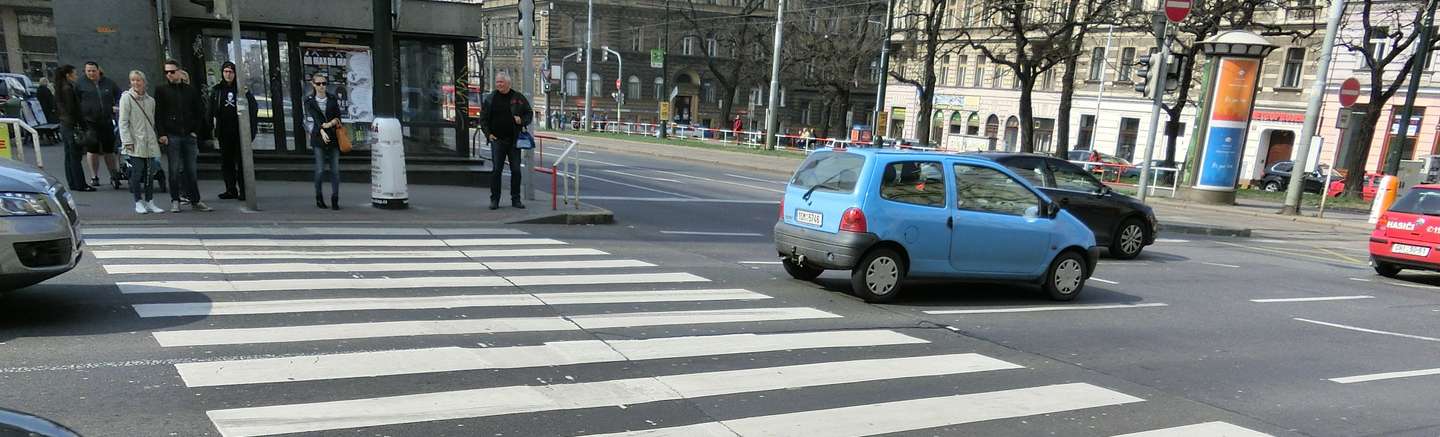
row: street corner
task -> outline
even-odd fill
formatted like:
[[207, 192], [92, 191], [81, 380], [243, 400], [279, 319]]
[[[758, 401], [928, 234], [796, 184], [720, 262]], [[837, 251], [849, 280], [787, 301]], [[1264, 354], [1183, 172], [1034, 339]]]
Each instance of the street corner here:
[[587, 225], [610, 224], [614, 222], [614, 213], [607, 209], [584, 203], [576, 203], [569, 205], [559, 205], [556, 210], [538, 210], [534, 213], [502, 221], [507, 224], [554, 224], [577, 225]]

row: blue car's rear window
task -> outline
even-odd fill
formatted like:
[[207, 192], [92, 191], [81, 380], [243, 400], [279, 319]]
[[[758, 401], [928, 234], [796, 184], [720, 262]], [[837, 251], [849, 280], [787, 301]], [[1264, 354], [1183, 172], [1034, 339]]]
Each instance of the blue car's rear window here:
[[800, 188], [844, 192], [852, 192], [855, 187], [862, 167], [865, 161], [863, 156], [849, 153], [828, 151], [813, 153], [799, 168], [789, 183]]

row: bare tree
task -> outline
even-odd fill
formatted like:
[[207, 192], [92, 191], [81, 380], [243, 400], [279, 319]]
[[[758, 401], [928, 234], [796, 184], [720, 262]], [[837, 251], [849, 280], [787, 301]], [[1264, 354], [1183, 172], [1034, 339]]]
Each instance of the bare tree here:
[[[754, 83], [769, 76], [769, 68], [761, 68], [769, 63], [769, 51], [763, 49], [770, 38], [765, 29], [773, 29], [775, 20], [764, 16], [761, 10], [766, 0], [742, 0], [736, 7], [724, 7], [687, 0], [687, 7], [681, 9], [680, 13], [689, 25], [688, 34], [682, 37], [695, 38], [695, 42], [705, 41], [705, 45], [695, 48], [705, 60], [706, 67], [717, 82], [720, 99], [721, 120], [729, 120], [738, 96], [736, 90], [744, 85]], [[708, 41], [713, 39], [716, 43], [712, 51]]]
[[[1337, 38], [1336, 47], [1343, 47], [1359, 57], [1369, 81], [1368, 107], [1362, 129], [1355, 137], [1354, 149], [1340, 166], [1349, 170], [1345, 182], [1345, 196], [1358, 198], [1377, 125], [1386, 104], [1409, 79], [1418, 57], [1412, 56], [1417, 49], [1432, 51], [1440, 48], [1440, 44], [1433, 38], [1430, 47], [1417, 48], [1424, 11], [1436, 7], [1437, 0], [1363, 0], [1347, 5], [1342, 36]], [[1400, 120], [1402, 130], [1408, 128], [1409, 120]]]
[[[930, 133], [936, 82], [936, 59], [943, 55], [956, 52], [964, 47], [959, 44], [961, 33], [942, 27], [947, 16], [954, 18], [947, 9], [947, 0], [898, 0], [894, 16], [895, 23], [894, 30], [904, 36], [900, 50], [891, 50], [891, 58], [898, 63], [898, 68], [892, 68], [886, 73], [896, 81], [914, 86], [919, 90], [919, 112], [915, 114], [917, 139], [923, 144], [930, 144]], [[891, 133], [891, 136], [898, 137], [901, 133]]]
[[[1115, 1], [1103, 0], [1082, 0], [1072, 1], [982, 0], [980, 6], [982, 22], [994, 25], [961, 29], [963, 43], [976, 49], [991, 62], [1009, 69], [1020, 91], [1019, 107], [1020, 127], [1020, 152], [1034, 152], [1035, 125], [1032, 99], [1035, 86], [1040, 77], [1053, 69], [1077, 58], [1083, 50], [1080, 42], [1092, 27], [1099, 24], [1118, 24], [1116, 20], [1125, 16], [1119, 10]], [[1070, 96], [1062, 96], [1059, 123], [1068, 127]], [[1073, 87], [1073, 68], [1068, 71], [1066, 84]], [[1063, 158], [1068, 142], [1060, 151]], [[1062, 132], [1062, 137], [1068, 136], [1068, 128]]]
[[858, 3], [848, 0], [808, 0], [801, 7], [785, 12], [799, 18], [789, 19], [784, 43], [787, 62], [783, 66], [782, 78], [788, 83], [816, 90], [820, 95], [822, 104], [819, 137], [829, 137], [835, 113], [850, 107], [853, 96], [860, 87], [875, 85], [870, 76], [870, 64], [878, 58], [880, 45], [883, 41], [879, 20], [883, 20], [884, 4], [873, 2]]
[[[1136, 11], [1124, 11], [1124, 0], [1085, 0], [1067, 8], [1066, 19], [1074, 26], [1073, 37], [1066, 41], [1068, 54], [1062, 61], [1062, 86], [1056, 124], [1055, 156], [1064, 159], [1068, 159], [1071, 112], [1073, 108], [1073, 98], [1077, 82], [1079, 58], [1084, 55], [1090, 46], [1087, 40], [1092, 32], [1097, 30], [1102, 26], [1106, 26], [1112, 31], [1117, 30], [1129, 32], [1139, 28], [1141, 17]], [[1088, 15], [1093, 21], [1086, 21], [1074, 19]], [[1106, 68], [1103, 63], [1090, 68]], [[1089, 12], [1099, 12], [1098, 16]]]

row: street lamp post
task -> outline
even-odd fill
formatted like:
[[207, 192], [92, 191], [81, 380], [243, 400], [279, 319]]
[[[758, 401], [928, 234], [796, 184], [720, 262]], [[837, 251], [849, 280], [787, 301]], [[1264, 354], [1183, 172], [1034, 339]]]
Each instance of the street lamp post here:
[[889, 47], [891, 43], [890, 39], [893, 31], [893, 12], [895, 0], [890, 0], [887, 4], [885, 30], [879, 66], [880, 72], [877, 87], [877, 98], [875, 108], [872, 115], [873, 123], [871, 127], [872, 137], [872, 146], [879, 147], [883, 144], [879, 131], [880, 124], [884, 122], [880, 117], [883, 111], [888, 77]]
[[780, 58], [781, 54], [783, 31], [783, 12], [785, 5], [785, 0], [779, 0], [776, 13], [775, 35], [772, 56], [772, 72], [766, 120], [765, 145], [766, 150], [774, 150], [777, 142], [778, 117], [777, 116], [779, 85]]
[[[566, 109], [567, 102], [565, 101], [569, 95], [568, 92], [568, 83], [566, 82], [564, 77], [562, 77], [560, 86], [561, 90], [561, 113], [564, 114]], [[565, 67], [565, 63], [569, 58], [583, 56], [583, 48], [577, 48], [575, 52], [568, 55], [562, 58], [562, 71], [569, 72]]]
[[602, 50], [607, 53], [607, 57], [612, 53], [617, 59], [618, 66], [617, 69], [617, 73], [616, 110], [616, 121], [618, 122], [622, 121], [622, 112], [623, 94], [621, 86], [623, 79], [623, 57], [616, 51], [611, 49], [607, 46], [602, 46]]
[[584, 122], [583, 131], [589, 132], [593, 116], [591, 112], [592, 96], [592, 89], [593, 81], [591, 80], [593, 57], [592, 51], [593, 33], [593, 0], [588, 0], [587, 27], [586, 41], [584, 46], [586, 67], [585, 72], [585, 95], [584, 114], [581, 115]]

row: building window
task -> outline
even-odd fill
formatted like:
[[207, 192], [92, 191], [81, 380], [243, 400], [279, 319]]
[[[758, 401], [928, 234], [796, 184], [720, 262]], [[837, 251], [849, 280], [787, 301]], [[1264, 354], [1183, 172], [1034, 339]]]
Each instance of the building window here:
[[638, 28], [632, 30], [631, 41], [631, 50], [637, 52], [644, 50], [643, 43], [643, 39], [644, 37], [642, 29]]
[[1132, 162], [1138, 135], [1139, 122], [1139, 118], [1122, 118], [1120, 131], [1115, 156]]
[[[871, 73], [870, 76], [872, 82], [879, 83], [880, 77], [879, 60], [873, 60], [870, 64], [870, 69]], [[1440, 58], [1438, 55], [1437, 58]]]
[[1048, 70], [1042, 74], [1041, 89], [1044, 90], [1051, 90], [1053, 89], [1056, 70], [1053, 68]]
[[1287, 50], [1281, 87], [1286, 88], [1299, 88], [1300, 82], [1305, 54], [1305, 48], [1291, 48]]
[[985, 75], [985, 58], [977, 56], [977, 65], [976, 74], [974, 77], [973, 85], [971, 86], [978, 88], [983, 86], [983, 79]]
[[1119, 67], [1120, 69], [1117, 81], [1124, 82], [1129, 82], [1132, 80], [1133, 68], [1135, 61], [1136, 49], [1132, 47], [1127, 47], [1122, 50], [1122, 55]]
[[939, 85], [944, 86], [949, 85], [950, 55], [946, 55], [942, 57], [939, 72]]
[[782, 87], [779, 89], [779, 93], [778, 106], [781, 107], [785, 107], [788, 95], [787, 88]]
[[1096, 115], [1081, 115], [1079, 134], [1075, 150], [1088, 150], [1092, 149], [1092, 140], [1096, 122]]
[[706, 52], [708, 56], [713, 57], [718, 57], [718, 41], [714, 38], [708, 38], [706, 41]]
[[1097, 47], [1092, 50], [1091, 56], [1090, 67], [1087, 80], [1094, 82], [1098, 82], [1102, 80], [1103, 72], [1106, 65], [1106, 58], [1107, 56], [1105, 47]]
[[641, 96], [641, 80], [636, 76], [630, 76], [627, 82], [626, 97], [627, 100], [638, 100]]
[[604, 94], [603, 90], [604, 90], [601, 79], [600, 74], [592, 73], [590, 77], [590, 91], [592, 97], [596, 97], [600, 96]]
[[995, 67], [992, 74], [991, 87], [994, 88], [1001, 88], [1003, 85], [1003, 81], [1005, 70], [1003, 63]]
[[957, 77], [956, 84], [963, 87], [966, 82], [966, 73], [968, 61], [968, 55], [959, 55], [958, 60]]
[[694, 55], [695, 45], [695, 38], [686, 36], [682, 40], [682, 55], [689, 56]]
[[568, 72], [566, 75], [566, 84], [565, 93], [569, 96], [575, 96], [579, 95], [578, 86], [578, 75], [574, 72]]
[[813, 102], [809, 101], [805, 101], [802, 107], [801, 115], [801, 119], [800, 123], [804, 125], [808, 125], [812, 124], [811, 119]]
[[655, 100], [660, 101], [664, 101], [665, 97], [663, 88], [664, 86], [664, 82], [662, 77], [656, 77], [653, 82], [654, 86], [654, 92]]

